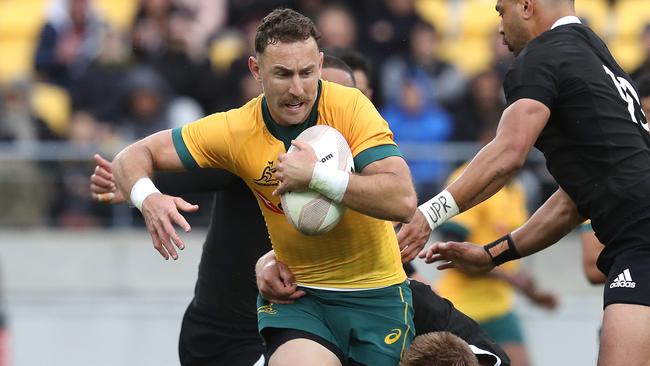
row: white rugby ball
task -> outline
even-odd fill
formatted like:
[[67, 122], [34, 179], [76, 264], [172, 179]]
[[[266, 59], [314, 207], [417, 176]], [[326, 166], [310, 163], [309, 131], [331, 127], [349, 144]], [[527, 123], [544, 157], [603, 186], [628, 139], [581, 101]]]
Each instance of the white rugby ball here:
[[[309, 189], [299, 192], [287, 192], [281, 195], [281, 205], [288, 220], [297, 230], [306, 235], [319, 235], [330, 231], [339, 222], [345, 211], [345, 206], [335, 202], [313, 190]], [[312, 146], [319, 161], [334, 169], [350, 172], [354, 170], [353, 156], [346, 140], [336, 129], [325, 125], [315, 125], [302, 132], [296, 139]], [[293, 145], [286, 151], [290, 153], [295, 149]]]

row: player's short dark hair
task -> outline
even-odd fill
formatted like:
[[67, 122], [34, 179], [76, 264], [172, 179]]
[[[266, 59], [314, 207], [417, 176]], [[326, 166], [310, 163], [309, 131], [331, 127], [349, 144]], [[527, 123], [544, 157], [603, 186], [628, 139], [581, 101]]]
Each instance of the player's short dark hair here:
[[479, 366], [478, 360], [466, 342], [453, 334], [448, 332], [429, 332], [416, 337], [402, 359], [399, 366]]
[[322, 68], [331, 68], [338, 69], [343, 71], [349, 75], [354, 85], [356, 86], [356, 80], [353, 71], [350, 66], [341, 59], [335, 56], [325, 53]]
[[279, 42], [291, 42], [304, 41], [312, 37], [317, 43], [320, 39], [320, 34], [311, 19], [293, 10], [285, 8], [277, 8], [263, 18], [256, 30], [255, 39], [255, 51], [261, 55], [269, 44], [276, 44]]
[[638, 79], [638, 87], [639, 93], [641, 98], [648, 97], [650, 97], [650, 73], [646, 73], [641, 75]]
[[353, 71], [358, 70], [362, 71], [365, 74], [369, 81], [371, 76], [372, 68], [371, 64], [368, 58], [358, 51], [348, 48], [334, 47], [336, 48], [332, 48], [324, 50], [325, 54], [328, 54], [337, 57], [347, 64]]

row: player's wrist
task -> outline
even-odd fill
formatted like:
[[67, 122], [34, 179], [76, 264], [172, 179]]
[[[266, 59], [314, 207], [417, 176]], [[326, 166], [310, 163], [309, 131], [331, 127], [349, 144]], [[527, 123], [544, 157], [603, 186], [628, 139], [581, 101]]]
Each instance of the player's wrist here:
[[428, 223], [431, 230], [435, 230], [440, 225], [459, 213], [460, 210], [453, 197], [446, 189], [428, 201], [418, 206], [418, 208]]
[[333, 168], [319, 162], [317, 162], [314, 167], [311, 179], [308, 187], [318, 192], [335, 202], [339, 203], [342, 201], [348, 186], [350, 176], [348, 172]]
[[484, 249], [490, 257], [494, 265], [497, 266], [509, 261], [521, 258], [521, 256], [517, 250], [513, 239], [510, 233], [488, 244], [483, 247]]
[[143, 178], [140, 178], [133, 186], [131, 190], [130, 197], [130, 202], [142, 212], [142, 205], [145, 199], [150, 195], [154, 193], [161, 193], [155, 186], [151, 179], [147, 177]]

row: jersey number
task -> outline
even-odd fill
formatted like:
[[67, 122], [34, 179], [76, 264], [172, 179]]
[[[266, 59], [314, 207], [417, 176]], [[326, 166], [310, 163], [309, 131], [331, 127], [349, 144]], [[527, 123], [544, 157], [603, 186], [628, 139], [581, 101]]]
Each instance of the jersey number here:
[[650, 132], [647, 121], [645, 119], [645, 115], [644, 111], [640, 108], [641, 113], [644, 117], [642, 121], [638, 121], [635, 114], [635, 109], [634, 100], [640, 107], [640, 100], [635, 90], [626, 78], [620, 77], [615, 76], [614, 74], [607, 66], [603, 65], [604, 70], [611, 78], [622, 99], [627, 103], [628, 110], [630, 114], [632, 122], [639, 123], [646, 131]]

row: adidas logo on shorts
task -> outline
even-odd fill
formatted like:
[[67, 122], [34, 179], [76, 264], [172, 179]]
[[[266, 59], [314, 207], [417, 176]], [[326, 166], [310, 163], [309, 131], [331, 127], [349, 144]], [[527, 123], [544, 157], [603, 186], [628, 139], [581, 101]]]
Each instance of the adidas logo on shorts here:
[[629, 269], [625, 269], [610, 285], [610, 290], [611, 288], [620, 287], [631, 288], [635, 288], [636, 284], [636, 283], [632, 281], [631, 275]]

